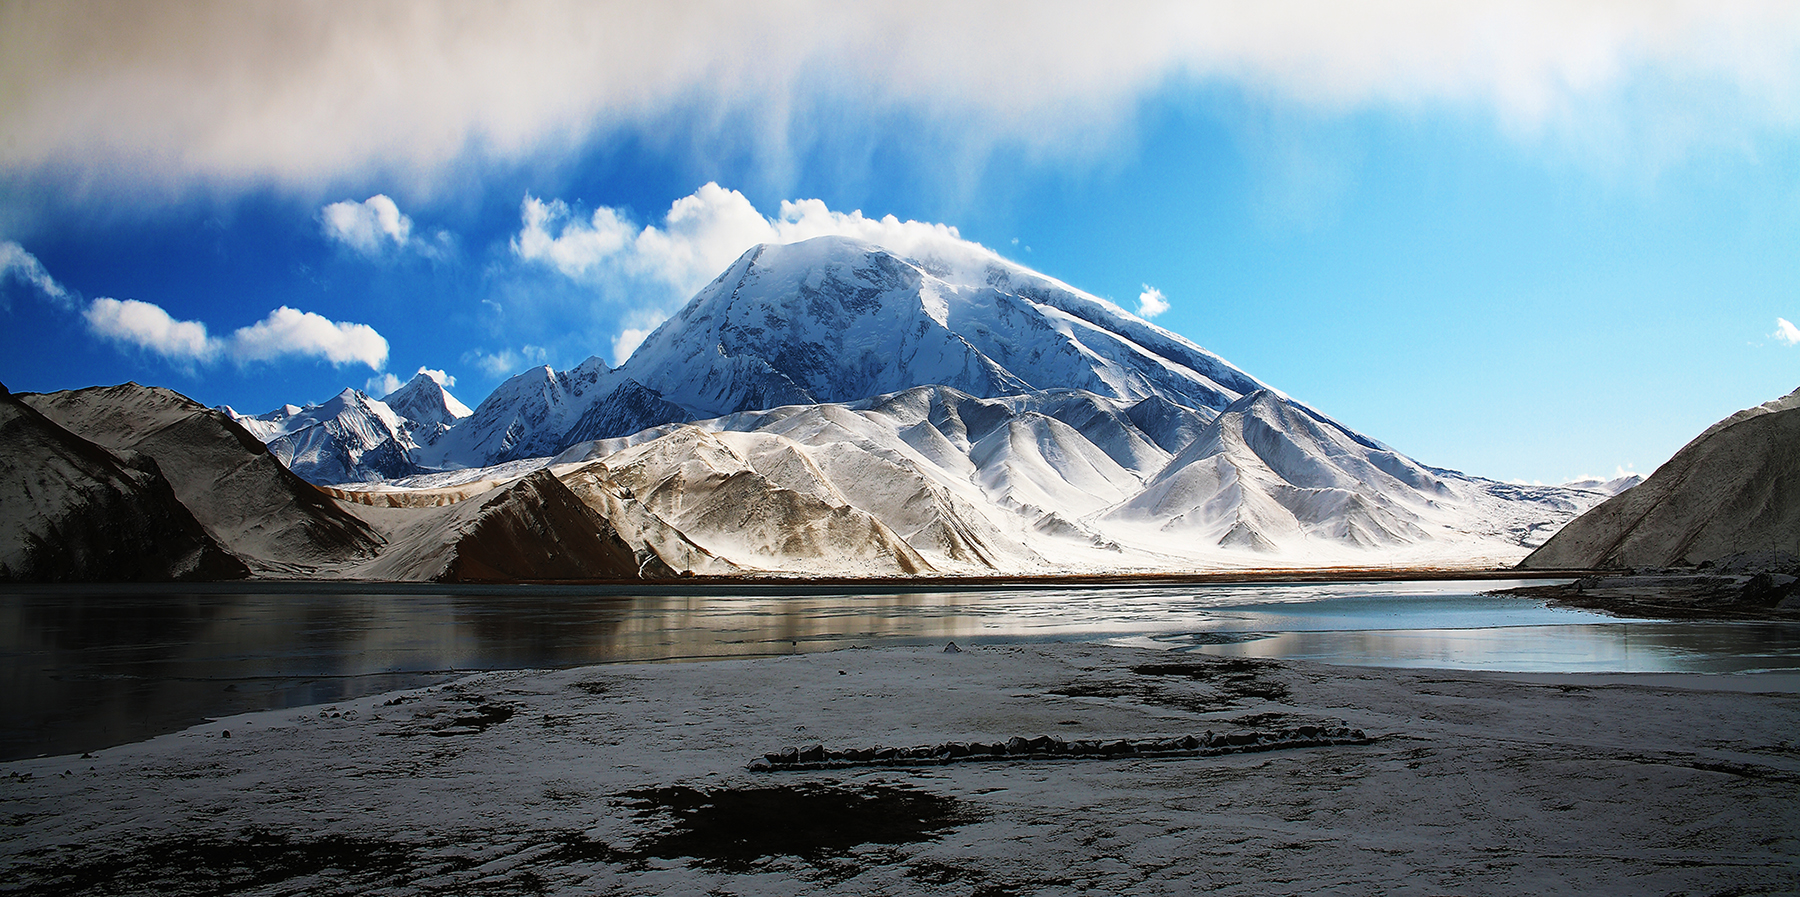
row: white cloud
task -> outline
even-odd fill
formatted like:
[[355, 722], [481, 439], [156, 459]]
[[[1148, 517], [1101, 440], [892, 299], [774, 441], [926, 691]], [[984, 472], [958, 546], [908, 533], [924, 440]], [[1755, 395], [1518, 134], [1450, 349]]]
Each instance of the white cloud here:
[[416, 372], [416, 374], [423, 374], [433, 380], [440, 386], [446, 388], [454, 387], [457, 379], [443, 370], [430, 369], [422, 366]]
[[[317, 357], [338, 365], [360, 362], [379, 372], [387, 360], [388, 342], [369, 325], [332, 321], [320, 315], [283, 306], [271, 312], [262, 320], [222, 338], [211, 336], [204, 322], [176, 319], [159, 305], [134, 299], [99, 297], [81, 307], [80, 313], [95, 334], [110, 341], [150, 351], [182, 364], [202, 363], [227, 358], [238, 363], [273, 360], [288, 356]], [[57, 282], [37, 259], [13, 241], [0, 242], [0, 283], [15, 278], [26, 282], [67, 310], [75, 310], [77, 296]]]
[[100, 297], [91, 302], [83, 314], [93, 332], [107, 339], [158, 353], [172, 360], [185, 363], [208, 362], [224, 357], [239, 363], [276, 360], [287, 356], [318, 357], [338, 365], [360, 362], [377, 371], [387, 362], [388, 342], [368, 325], [332, 321], [319, 315], [282, 306], [257, 323], [237, 330], [225, 338], [210, 336], [204, 322], [176, 320], [157, 304]]
[[648, 329], [628, 328], [623, 329], [612, 342], [613, 365], [616, 367], [623, 364], [643, 341], [649, 336], [652, 331]]
[[221, 346], [209, 336], [203, 322], [174, 320], [161, 306], [136, 300], [123, 300], [101, 297], [93, 300], [84, 312], [84, 316], [95, 333], [110, 340], [155, 352], [175, 361], [186, 363], [209, 361], [219, 353]]
[[368, 379], [365, 384], [364, 393], [377, 397], [384, 397], [398, 390], [406, 382], [401, 380], [394, 374], [384, 372]]
[[290, 355], [321, 357], [337, 365], [358, 362], [378, 371], [385, 365], [388, 353], [388, 342], [369, 325], [332, 321], [320, 315], [283, 306], [273, 311], [262, 321], [234, 332], [228, 343], [229, 354], [236, 361], [267, 361]]
[[1150, 319], [1167, 311], [1170, 307], [1161, 291], [1147, 284], [1143, 284], [1143, 291], [1138, 298], [1137, 315], [1145, 319]]
[[343, 244], [368, 258], [379, 258], [391, 252], [406, 250], [433, 259], [444, 259], [453, 251], [454, 241], [448, 231], [440, 230], [426, 236], [414, 236], [412, 219], [400, 211], [396, 203], [384, 194], [377, 194], [360, 203], [347, 200], [328, 204], [320, 210], [319, 217], [322, 232], [327, 238]]
[[1770, 336], [1788, 345], [1800, 344], [1800, 327], [1797, 327], [1784, 318], [1777, 317], [1776, 322], [1776, 329]]
[[328, 238], [336, 240], [367, 256], [377, 257], [390, 247], [404, 247], [411, 238], [412, 221], [401, 213], [392, 199], [383, 194], [377, 194], [360, 203], [346, 200], [329, 204], [321, 210], [319, 217], [323, 232]]
[[[49, 300], [64, 308], [72, 308], [75, 299], [67, 289], [50, 276], [39, 260], [15, 241], [0, 242], [0, 287], [9, 281], [18, 281], [32, 288]], [[4, 293], [0, 291], [0, 308], [4, 308]]]
[[1090, 154], [1119, 131], [1145, 96], [1177, 80], [1238, 87], [1248, 96], [1330, 110], [1445, 103], [1466, 106], [1527, 131], [1590, 126], [1590, 106], [1613, 99], [1650, 123], [1696, 119], [1732, 130], [1790, 124], [1800, 111], [1800, 5], [1784, 2], [1645, 2], [1630, 0], [1467, 2], [1392, 0], [1350, 3], [1147, 0], [1121, 10], [1101, 4], [971, 4], [937, 1], [640, 4], [631, 8], [574, 1], [524, 4], [214, 2], [171, 7], [157, 0], [0, 5], [1, 170], [56, 171], [180, 185], [207, 180], [316, 184], [378, 170], [446, 182], [471, 151], [506, 161], [579, 146], [599, 133], [660, 134], [674, 108], [700, 109], [725, 147], [778, 156], [812, 139], [823, 103], [916, 124], [976, 149], [1011, 140], [1047, 156]]

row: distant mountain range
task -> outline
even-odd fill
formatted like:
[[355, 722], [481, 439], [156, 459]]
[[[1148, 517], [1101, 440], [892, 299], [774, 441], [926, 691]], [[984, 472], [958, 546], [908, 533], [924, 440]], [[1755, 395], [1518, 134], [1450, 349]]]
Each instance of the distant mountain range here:
[[351, 388], [326, 403], [248, 416], [223, 408], [293, 471], [349, 500], [389, 503], [452, 501], [547, 467], [570, 484], [572, 465], [588, 465], [576, 491], [642, 549], [658, 541], [676, 554], [656, 560], [673, 572], [946, 573], [1179, 568], [1213, 565], [1511, 562], [1577, 515], [1636, 480], [1557, 487], [1506, 484], [1423, 465], [1293, 400], [1194, 343], [1102, 300], [964, 243], [906, 257], [847, 237], [825, 237], [748, 250], [614, 370], [595, 357], [567, 371], [538, 367], [507, 380], [471, 411], [426, 373], [378, 400]]

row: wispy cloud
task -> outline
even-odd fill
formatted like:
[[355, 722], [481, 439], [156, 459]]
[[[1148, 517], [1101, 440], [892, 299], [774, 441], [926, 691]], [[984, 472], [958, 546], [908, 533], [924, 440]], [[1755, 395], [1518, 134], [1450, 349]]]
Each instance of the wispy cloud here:
[[1138, 298], [1137, 316], [1147, 319], [1151, 319], [1169, 310], [1170, 305], [1160, 290], [1147, 284], [1143, 284], [1143, 291]]
[[[772, 154], [805, 142], [822, 102], [924, 124], [971, 146], [1013, 141], [1042, 154], [1084, 153], [1126, 124], [1138, 100], [1176, 80], [1239, 86], [1246, 95], [1327, 110], [1447, 103], [1472, 107], [1521, 130], [1585, 127], [1593, 103], [1615, 97], [1651, 120], [1694, 118], [1741, 128], [1793, 120], [1800, 111], [1800, 5], [1776, 2], [1442, 2], [1386, 0], [1349, 4], [1167, 0], [1114, 8], [1099, 4], [971, 4], [918, 0], [842, 4], [813, 0], [773, 5], [722, 1], [632, 6], [570, 2], [460, 5], [427, 0], [371, 4], [219, 0], [171, 5], [151, 0], [0, 5], [0, 134], [0, 168], [183, 183], [216, 181], [318, 184], [376, 169], [441, 181], [471, 152], [510, 161], [577, 146], [600, 132], [654, 133], [674, 108], [703, 108], [721, 132]], [[1678, 87], [1646, 99], [1645, 85]]]
[[388, 357], [388, 342], [369, 325], [332, 321], [318, 314], [282, 306], [270, 312], [264, 319], [221, 338], [210, 336], [205, 323], [176, 319], [156, 304], [131, 299], [121, 300], [101, 296], [92, 301], [82, 314], [95, 334], [120, 344], [148, 350], [179, 364], [209, 363], [225, 358], [240, 364], [273, 361], [292, 356], [318, 358], [340, 366], [358, 362], [380, 372]]
[[1777, 317], [1776, 322], [1776, 329], [1770, 336], [1788, 345], [1800, 344], [1800, 327], [1797, 327], [1784, 318]]
[[471, 350], [461, 357], [462, 362], [476, 367], [489, 377], [495, 379], [513, 376], [526, 367], [545, 364], [549, 357], [548, 350], [543, 347], [527, 344], [517, 349], [503, 348], [494, 352]]
[[4, 287], [9, 283], [22, 283], [46, 299], [65, 309], [72, 309], [77, 299], [70, 291], [49, 275], [39, 260], [15, 241], [0, 242], [0, 310], [9, 308]]
[[422, 374], [433, 380], [440, 386], [446, 388], [454, 387], [457, 379], [443, 370], [431, 369], [421, 366], [415, 374]]
[[[393, 373], [383, 372], [368, 379], [365, 384], [365, 392], [376, 397], [385, 397], [397, 391], [411, 379], [403, 380]], [[442, 370], [430, 369], [422, 366], [415, 372], [415, 376], [423, 374], [445, 388], [453, 387], [457, 379]]]
[[384, 372], [368, 379], [365, 383], [364, 392], [369, 395], [379, 398], [389, 395], [401, 388], [406, 382], [391, 373]]
[[625, 327], [615, 338], [612, 343], [612, 353], [614, 366], [622, 365], [642, 342], [653, 332], [649, 329]]

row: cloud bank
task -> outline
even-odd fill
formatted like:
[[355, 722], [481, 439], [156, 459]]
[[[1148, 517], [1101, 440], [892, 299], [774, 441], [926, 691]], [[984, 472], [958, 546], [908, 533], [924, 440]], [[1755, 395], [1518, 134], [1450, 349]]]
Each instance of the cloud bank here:
[[1333, 111], [1446, 103], [1472, 108], [1514, 128], [1583, 127], [1597, 101], [1647, 102], [1643, 116], [1747, 126], [1795, 121], [1800, 101], [1800, 5], [1782, 2], [1568, 2], [1442, 3], [1435, 0], [1375, 0], [1354, 4], [1173, 0], [1114, 6], [1086, 3], [830, 2], [629, 4], [542, 1], [519, 5], [433, 0], [352, 2], [71, 0], [0, 4], [0, 169], [15, 172], [67, 172], [178, 185], [216, 181], [318, 184], [378, 169], [440, 182], [469, 153], [507, 161], [573, 148], [601, 133], [655, 134], [674, 109], [694, 110], [718, 132], [772, 154], [810, 137], [821, 104], [920, 123], [967, 146], [1013, 141], [1049, 155], [1086, 152], [1128, 123], [1135, 104], [1176, 80], [1221, 84], [1272, 102]]

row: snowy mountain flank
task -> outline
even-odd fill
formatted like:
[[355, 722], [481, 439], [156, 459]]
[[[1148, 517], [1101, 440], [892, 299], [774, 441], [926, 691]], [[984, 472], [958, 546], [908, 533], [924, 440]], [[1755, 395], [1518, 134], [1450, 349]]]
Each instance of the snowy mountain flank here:
[[[540, 366], [509, 378], [471, 411], [426, 372], [379, 400], [352, 388], [324, 403], [249, 416], [219, 409], [376, 534], [383, 546], [368, 556], [312, 564], [319, 574], [404, 579], [569, 579], [761, 574], [883, 576], [1155, 571], [1284, 566], [1491, 565], [1515, 562], [1611, 489], [1509, 485], [1423, 465], [1289, 398], [1198, 345], [1104, 301], [958, 240], [905, 256], [854, 239], [827, 237], [749, 249], [614, 369], [595, 357], [564, 372]], [[533, 540], [563, 547], [534, 556]]]

